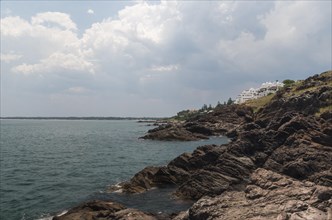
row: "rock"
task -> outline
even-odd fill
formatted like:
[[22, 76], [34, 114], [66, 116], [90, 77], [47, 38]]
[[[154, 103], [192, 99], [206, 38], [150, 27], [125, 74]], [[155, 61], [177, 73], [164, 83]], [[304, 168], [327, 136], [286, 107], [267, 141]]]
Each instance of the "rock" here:
[[166, 126], [158, 127], [154, 129], [150, 130], [148, 134], [139, 138], [144, 139], [160, 140], [169, 141], [177, 140], [180, 141], [192, 141], [204, 139], [208, 139], [208, 136], [198, 133], [194, 133], [178, 125], [167, 124]]
[[127, 193], [140, 193], [146, 191], [146, 190], [156, 186], [156, 182], [154, 181], [155, 177], [155, 174], [162, 168], [149, 166], [145, 168], [134, 176], [130, 181], [131, 182], [125, 182], [120, 184], [122, 188], [122, 192], [123, 191]]
[[71, 209], [66, 213], [64, 215], [58, 216], [53, 217], [53, 220], [82, 220], [82, 219], [86, 220], [105, 219], [132, 220], [156, 220], [157, 218], [151, 214], [145, 213], [141, 211], [134, 209], [129, 209], [118, 203], [110, 201], [105, 201], [96, 200], [87, 202], [80, 205]]
[[201, 114], [203, 115], [196, 115], [190, 118], [183, 122], [170, 122], [166, 124], [160, 125], [159, 127], [149, 130], [145, 136], [141, 137], [142, 139], [163, 140], [172, 141], [170, 140], [190, 141], [195, 140], [206, 139], [210, 136], [224, 135], [231, 131], [233, 131], [241, 125], [248, 122], [252, 122], [252, 112], [251, 108], [245, 106], [237, 105], [227, 105], [216, 108], [213, 112]]
[[213, 130], [211, 128], [207, 127], [194, 123], [188, 123], [183, 126], [185, 127], [187, 131], [194, 133], [202, 134], [203, 135], [210, 136], [214, 134]]
[[330, 208], [332, 204], [331, 193], [332, 187], [317, 186], [313, 183], [309, 182], [301, 182], [279, 174], [274, 172], [259, 168], [252, 173], [251, 178], [251, 182], [244, 191], [229, 191], [215, 197], [204, 197], [196, 202], [189, 210], [187, 215], [178, 216], [177, 220], [199, 220], [204, 219], [209, 220], [216, 219], [220, 220], [237, 219], [260, 219], [264, 220], [275, 219], [327, 219]]
[[332, 137], [330, 133], [331, 124], [324, 120], [317, 120], [317, 117], [298, 115], [282, 125], [278, 129], [278, 133], [286, 133], [280, 146], [277, 147], [270, 155], [264, 166], [265, 168], [286, 174], [298, 179], [309, 179], [313, 181], [318, 181], [322, 184], [332, 186], [330, 180], [326, 179], [326, 183], [322, 183], [323, 179], [318, 179], [312, 178], [319, 176], [318, 172], [324, 172], [332, 170], [332, 161], [331, 163], [332, 153], [331, 147], [332, 141]]
[[130, 181], [123, 184], [123, 191], [131, 193], [134, 192], [142, 192], [156, 186], [160, 186], [172, 184], [178, 186], [175, 194], [179, 197], [189, 199], [198, 199], [206, 195], [212, 195], [219, 194], [231, 187], [241, 184], [247, 180], [251, 172], [255, 167], [251, 159], [247, 157], [238, 157], [232, 154], [227, 153], [225, 147], [221, 146], [212, 145], [200, 147], [191, 154], [185, 153], [174, 159], [165, 167], [148, 167], [143, 170], [134, 176]]

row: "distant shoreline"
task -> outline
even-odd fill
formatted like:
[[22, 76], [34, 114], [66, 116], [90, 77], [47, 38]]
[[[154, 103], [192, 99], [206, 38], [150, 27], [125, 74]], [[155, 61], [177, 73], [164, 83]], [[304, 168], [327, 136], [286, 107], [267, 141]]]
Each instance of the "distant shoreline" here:
[[0, 117], [0, 119], [15, 119], [34, 120], [133, 120], [148, 121], [164, 119], [166, 118], [158, 117]]

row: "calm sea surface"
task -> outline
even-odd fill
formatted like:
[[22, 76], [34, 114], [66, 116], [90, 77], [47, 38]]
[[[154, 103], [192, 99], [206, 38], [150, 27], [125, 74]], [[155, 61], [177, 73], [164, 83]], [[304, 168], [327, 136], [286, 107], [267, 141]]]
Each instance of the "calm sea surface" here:
[[1, 129], [0, 144], [0, 220], [35, 219], [45, 218], [61, 212], [84, 201], [92, 199], [104, 199], [111, 198], [123, 203], [129, 207], [140, 208], [147, 211], [168, 212], [186, 208], [189, 204], [171, 199], [170, 189], [157, 189], [144, 194], [130, 196], [115, 194], [110, 195], [105, 192], [108, 186], [127, 180], [137, 172], [149, 165], [164, 165], [177, 156], [184, 152], [191, 152], [198, 146], [208, 144], [218, 144], [227, 143], [227, 139], [223, 137], [216, 137], [206, 141], [186, 142], [170, 142], [139, 140], [138, 137], [142, 136], [150, 127], [135, 121], [95, 121], [81, 120], [77, 121], [63, 120], [0, 120]]

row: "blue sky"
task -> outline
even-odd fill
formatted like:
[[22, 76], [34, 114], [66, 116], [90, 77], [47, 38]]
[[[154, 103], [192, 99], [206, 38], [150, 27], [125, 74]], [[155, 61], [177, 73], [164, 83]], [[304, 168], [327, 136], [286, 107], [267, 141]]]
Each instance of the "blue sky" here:
[[257, 86], [266, 81], [289, 79], [303, 79], [311, 75], [331, 69], [331, 1], [160, 1], [1, 1], [1, 116], [170, 116], [183, 109], [199, 108], [204, 104], [215, 104], [219, 101], [223, 102], [230, 97], [234, 98], [244, 89]]

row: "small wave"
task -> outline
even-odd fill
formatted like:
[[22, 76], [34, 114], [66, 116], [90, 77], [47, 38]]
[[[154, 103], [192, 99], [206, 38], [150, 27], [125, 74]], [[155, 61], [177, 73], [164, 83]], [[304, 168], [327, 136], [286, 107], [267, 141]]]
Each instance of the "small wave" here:
[[58, 217], [63, 215], [67, 213], [68, 211], [69, 210], [65, 210], [61, 212], [61, 213], [57, 215]]
[[120, 182], [118, 183], [117, 183], [113, 185], [110, 186], [107, 191], [109, 193], [121, 193], [123, 192], [122, 185], [120, 185], [124, 182]]
[[[52, 220], [54, 216], [50, 216], [49, 214], [46, 216], [41, 216], [43, 217], [36, 219], [39, 220]], [[67, 213], [68, 211], [69, 210], [66, 210], [62, 211], [60, 214], [54, 215], [58, 217], [63, 215]]]
[[116, 190], [112, 193], [123, 193], [123, 189], [118, 189], [120, 190]]

